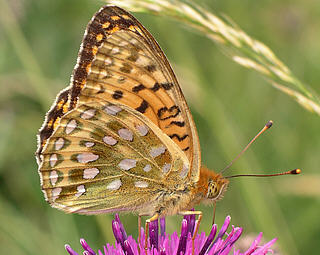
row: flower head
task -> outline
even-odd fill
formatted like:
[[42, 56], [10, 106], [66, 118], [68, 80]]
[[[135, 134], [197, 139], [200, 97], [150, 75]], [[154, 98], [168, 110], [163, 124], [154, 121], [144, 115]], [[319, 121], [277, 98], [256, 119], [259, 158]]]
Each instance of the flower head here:
[[[238, 255], [264, 255], [271, 251], [270, 247], [275, 243], [276, 239], [274, 239], [262, 246], [258, 246], [262, 237], [262, 233], [260, 233], [246, 252], [242, 253], [233, 246], [242, 234], [242, 228], [233, 226], [229, 233], [226, 232], [230, 224], [231, 217], [227, 216], [220, 230], [217, 235], [217, 224], [213, 225], [208, 237], [204, 232], [197, 234], [194, 243], [194, 254], [201, 255], [207, 254], [210, 255], [225, 255], [229, 254]], [[159, 233], [159, 225], [158, 220], [151, 222], [149, 228], [149, 233], [147, 255], [171, 255], [192, 254], [192, 236], [195, 230], [196, 223], [195, 215], [192, 215], [183, 217], [180, 236], [175, 232], [171, 235], [165, 233], [165, 218], [160, 218], [160, 236]], [[83, 255], [136, 255], [143, 254], [138, 251], [144, 251], [144, 244], [145, 236], [144, 229], [141, 227], [141, 239], [139, 243], [131, 236], [128, 237], [119, 217], [117, 213], [112, 223], [112, 228], [116, 241], [115, 245], [107, 244], [100, 250], [96, 254], [83, 238], [80, 242], [84, 250]], [[70, 255], [78, 255], [68, 244], [64, 247]]]

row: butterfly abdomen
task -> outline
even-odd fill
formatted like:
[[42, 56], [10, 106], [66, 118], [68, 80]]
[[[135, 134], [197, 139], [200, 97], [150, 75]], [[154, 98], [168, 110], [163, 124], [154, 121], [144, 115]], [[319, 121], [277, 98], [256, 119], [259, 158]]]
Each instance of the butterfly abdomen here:
[[154, 213], [157, 213], [162, 216], [173, 215], [177, 214], [180, 212], [184, 211], [189, 210], [195, 205], [199, 203], [195, 198], [193, 192], [193, 191], [195, 187], [193, 184], [187, 184], [189, 185], [184, 185], [179, 188], [177, 187], [173, 188], [175, 189], [170, 189], [162, 190], [157, 199], [157, 206], [155, 209]]

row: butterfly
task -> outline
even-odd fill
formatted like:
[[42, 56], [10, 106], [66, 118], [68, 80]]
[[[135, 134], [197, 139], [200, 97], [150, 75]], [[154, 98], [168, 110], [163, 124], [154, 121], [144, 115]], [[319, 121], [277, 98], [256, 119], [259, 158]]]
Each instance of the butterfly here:
[[201, 155], [198, 134], [190, 111], [175, 75], [166, 57], [155, 39], [130, 13], [116, 6], [104, 6], [96, 13], [87, 26], [69, 86], [60, 92], [48, 113], [38, 135], [38, 149], [36, 153], [42, 190], [46, 200], [52, 206], [68, 213], [91, 214], [118, 212], [133, 212], [151, 216], [148, 222], [162, 216], [178, 214], [197, 214], [201, 217], [201, 212], [189, 210], [201, 202], [214, 202], [222, 198], [229, 181], [221, 175], [201, 166]]

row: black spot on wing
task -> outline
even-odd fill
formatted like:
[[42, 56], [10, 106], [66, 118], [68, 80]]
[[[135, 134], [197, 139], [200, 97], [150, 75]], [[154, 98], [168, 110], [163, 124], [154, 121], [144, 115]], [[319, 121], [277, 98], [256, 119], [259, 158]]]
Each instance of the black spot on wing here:
[[[165, 120], [170, 118], [174, 118], [175, 117], [181, 112], [178, 106], [175, 105], [169, 108], [165, 107], [160, 108], [157, 113], [158, 116], [160, 120]], [[169, 116], [165, 116], [166, 113], [169, 113]]]
[[188, 137], [188, 134], [182, 135], [184, 136], [180, 136], [177, 134], [173, 134], [168, 136], [172, 139], [175, 138], [180, 141], [182, 141]]
[[170, 125], [175, 125], [180, 127], [184, 127], [185, 126], [185, 122], [183, 121], [171, 121]]
[[139, 107], [136, 108], [136, 110], [142, 113], [145, 113], [147, 108], [148, 108], [149, 105], [147, 101], [143, 100]]
[[152, 72], [156, 71], [156, 66], [152, 64], [150, 65], [148, 65], [144, 67], [148, 72]]
[[159, 90], [160, 89], [160, 85], [157, 81], [152, 88], [149, 88], [154, 92], [155, 92]]
[[161, 83], [161, 87], [162, 87], [166, 90], [170, 90], [173, 86], [173, 84], [171, 83]]
[[145, 89], [146, 87], [142, 84], [140, 84], [132, 88], [132, 92], [138, 93], [140, 91]]
[[120, 67], [120, 71], [126, 73], [130, 73], [132, 69], [132, 66], [131, 65], [127, 63], [123, 63], [123, 65], [124, 66]]
[[123, 92], [119, 90], [118, 90], [114, 91], [114, 92], [112, 96], [114, 99], [118, 99], [117, 100], [122, 98], [123, 96]]

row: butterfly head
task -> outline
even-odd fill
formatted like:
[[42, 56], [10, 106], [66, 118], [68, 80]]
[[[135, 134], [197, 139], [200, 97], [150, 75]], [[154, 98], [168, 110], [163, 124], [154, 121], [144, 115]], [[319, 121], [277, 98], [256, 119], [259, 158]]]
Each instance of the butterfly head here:
[[208, 179], [208, 190], [206, 196], [207, 199], [216, 201], [222, 198], [225, 191], [226, 191], [228, 183], [228, 181], [221, 176], [217, 176], [219, 177], [216, 179]]
[[208, 170], [206, 167], [202, 166], [200, 172], [200, 178], [198, 184], [198, 188], [200, 192], [202, 195], [202, 201], [208, 204], [209, 204], [218, 200], [222, 199], [225, 192], [227, 188], [229, 181], [226, 179], [220, 174], [218, 174], [213, 171]]

